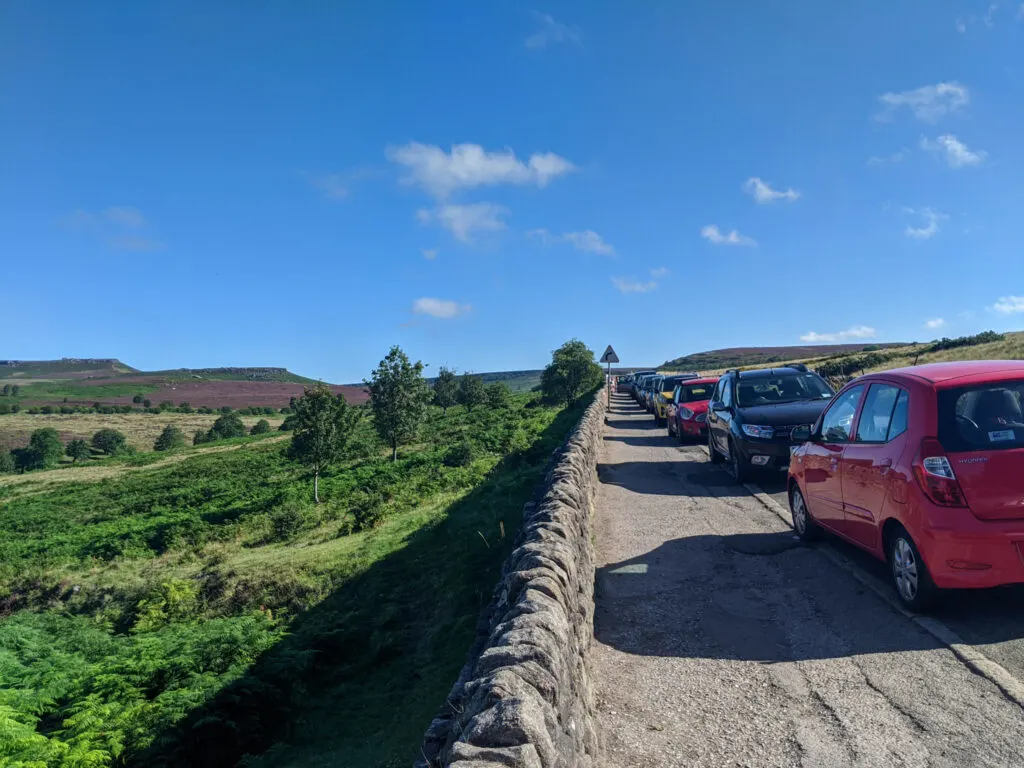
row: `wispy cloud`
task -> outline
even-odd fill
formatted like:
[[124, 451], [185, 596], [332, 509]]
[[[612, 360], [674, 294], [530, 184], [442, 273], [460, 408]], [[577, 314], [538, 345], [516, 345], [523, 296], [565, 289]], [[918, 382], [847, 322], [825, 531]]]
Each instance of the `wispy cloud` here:
[[492, 232], [505, 229], [507, 224], [501, 219], [509, 214], [508, 208], [493, 203], [481, 202], [465, 205], [445, 204], [432, 209], [420, 209], [417, 213], [417, 219], [424, 224], [435, 221], [451, 232], [456, 239], [468, 243], [473, 243], [475, 234], [482, 232]]
[[582, 45], [582, 33], [578, 27], [566, 25], [557, 21], [548, 14], [533, 12], [540, 25], [540, 29], [528, 37], [525, 41], [525, 46], [530, 49], [541, 50], [551, 44], [565, 42], [579, 46]]
[[572, 162], [554, 153], [535, 153], [525, 162], [519, 160], [511, 150], [489, 152], [475, 144], [455, 144], [448, 153], [438, 146], [412, 142], [400, 147], [389, 147], [385, 153], [389, 160], [408, 169], [408, 174], [401, 179], [403, 184], [420, 186], [433, 196], [443, 198], [460, 189], [506, 184], [546, 186], [551, 180], [577, 169]]
[[932, 123], [947, 115], [956, 113], [969, 103], [969, 89], [954, 80], [900, 92], [889, 92], [878, 97], [884, 109], [875, 117], [882, 121], [890, 119], [895, 112], [906, 106], [918, 120]]
[[943, 156], [950, 167], [956, 169], [981, 164], [986, 158], [988, 153], [983, 150], [972, 151], [952, 134], [945, 134], [932, 141], [923, 136], [920, 141], [920, 147], [925, 150]]
[[998, 9], [998, 3], [993, 3], [989, 5], [989, 6], [983, 19], [984, 24], [988, 27], [993, 27], [993, 18], [995, 13]]
[[1015, 20], [1018, 21], [1024, 20], [1024, 2], [1022, 2], [1018, 9], [1018, 10], [1015, 16]]
[[946, 325], [945, 319], [941, 318], [936, 318], [926, 320], [925, 327], [930, 330], [936, 330], [941, 328]]
[[128, 206], [112, 206], [97, 212], [92, 212], [82, 209], [76, 209], [62, 221], [69, 229], [83, 235], [97, 238], [111, 247], [122, 250], [141, 251], [157, 251], [167, 247], [166, 243], [144, 233], [149, 226], [149, 221], [139, 209]]
[[1019, 314], [1024, 313], [1024, 296], [1017, 296], [1012, 295], [1000, 297], [997, 301], [990, 309], [1000, 314], [1007, 315]]
[[809, 343], [832, 343], [847, 342], [852, 340], [876, 338], [877, 333], [874, 328], [864, 325], [852, 327], [846, 330], [832, 333], [820, 333], [812, 331], [800, 336], [800, 340]]
[[925, 222], [925, 226], [921, 227], [913, 227], [908, 225], [903, 233], [912, 239], [925, 240], [932, 238], [939, 230], [938, 222], [946, 216], [929, 208], [916, 209], [910, 208], [905, 208], [904, 213], [921, 217]]
[[614, 246], [604, 241], [599, 234], [591, 230], [587, 230], [557, 234], [552, 233], [545, 228], [531, 230], [526, 233], [529, 238], [537, 240], [546, 245], [562, 243], [571, 243], [576, 250], [603, 255], [616, 255]]
[[667, 276], [670, 272], [669, 268], [663, 267], [659, 267], [651, 270], [651, 276], [655, 278], [661, 278]]
[[752, 195], [756, 202], [760, 204], [766, 204], [781, 200], [791, 202], [796, 200], [800, 197], [800, 193], [791, 188], [786, 190], [777, 190], [772, 188], [770, 184], [757, 177], [751, 177], [744, 182], [742, 186], [743, 191]]
[[439, 250], [438, 248], [433, 248], [429, 249], [423, 248], [421, 252], [424, 258], [428, 260], [433, 260], [437, 257]]
[[893, 164], [901, 162], [906, 158], [907, 150], [903, 150], [884, 156], [871, 156], [868, 160], [868, 164], [874, 166]]
[[452, 319], [471, 310], [471, 305], [461, 305], [454, 301], [425, 297], [417, 299], [413, 302], [412, 310], [413, 314], [425, 315], [442, 319]]
[[708, 225], [701, 229], [701, 236], [713, 243], [719, 245], [735, 245], [753, 247], [758, 244], [755, 240], [741, 234], [735, 229], [724, 235], [719, 229], [717, 225]]
[[612, 284], [623, 294], [636, 293], [645, 293], [658, 289], [658, 283], [654, 280], [642, 282], [630, 278], [612, 277]]
[[341, 174], [328, 173], [320, 174], [300, 170], [299, 174], [313, 187], [321, 192], [326, 199], [337, 201], [345, 200], [349, 195], [349, 182], [347, 177]]

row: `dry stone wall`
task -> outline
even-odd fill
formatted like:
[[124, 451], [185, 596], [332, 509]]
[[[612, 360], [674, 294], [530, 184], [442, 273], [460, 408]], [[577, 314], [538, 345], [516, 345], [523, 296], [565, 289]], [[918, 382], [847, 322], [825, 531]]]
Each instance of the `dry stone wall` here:
[[584, 415], [555, 460], [538, 501], [525, 505], [523, 522], [488, 609], [481, 615], [477, 641], [443, 708], [428, 728], [417, 768], [588, 768], [594, 765], [598, 744], [594, 722], [594, 697], [586, 658], [593, 634], [594, 553], [591, 532], [591, 518], [605, 402], [603, 389]]

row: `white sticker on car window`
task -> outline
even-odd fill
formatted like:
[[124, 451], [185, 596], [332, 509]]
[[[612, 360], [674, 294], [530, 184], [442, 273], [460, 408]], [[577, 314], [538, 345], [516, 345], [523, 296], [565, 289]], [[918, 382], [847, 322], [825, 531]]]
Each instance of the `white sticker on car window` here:
[[990, 442], [1007, 441], [1007, 440], [1011, 441], [1015, 440], [1015, 432], [1011, 429], [1006, 430], [990, 431], [988, 435]]

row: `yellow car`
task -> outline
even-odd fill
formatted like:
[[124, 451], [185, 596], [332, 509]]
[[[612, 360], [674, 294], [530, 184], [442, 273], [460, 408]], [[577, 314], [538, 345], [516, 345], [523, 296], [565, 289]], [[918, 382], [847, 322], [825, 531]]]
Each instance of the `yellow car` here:
[[653, 411], [657, 425], [664, 426], [670, 415], [675, 387], [682, 382], [698, 378], [698, 374], [694, 373], [666, 375], [654, 381]]

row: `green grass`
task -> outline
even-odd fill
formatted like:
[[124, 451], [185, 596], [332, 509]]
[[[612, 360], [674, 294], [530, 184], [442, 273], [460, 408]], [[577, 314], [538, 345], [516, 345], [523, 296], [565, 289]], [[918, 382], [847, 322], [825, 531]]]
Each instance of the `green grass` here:
[[260, 381], [298, 383], [309, 385], [317, 384], [317, 380], [304, 377], [281, 368], [263, 368], [259, 367], [245, 368], [228, 368], [176, 369], [143, 372], [139, 375], [164, 377], [171, 380], [189, 380], [193, 379], [243, 381]]
[[66, 379], [20, 385], [19, 395], [11, 401], [37, 401], [60, 402], [64, 397], [71, 401], [99, 401], [138, 394], [147, 394], [159, 390], [161, 385], [135, 382], [111, 383], [101, 385], [89, 384], [88, 380], [76, 379]]
[[[244, 758], [249, 766], [319, 765], [406, 766], [414, 759], [423, 731], [456, 678], [519, 522], [522, 504], [530, 498], [550, 455], [582, 413], [582, 405], [569, 411], [527, 406], [527, 396], [516, 396], [507, 411], [431, 411], [421, 444], [406, 450], [395, 465], [382, 457], [365, 424], [350, 459], [321, 480], [322, 505], [312, 505], [309, 477], [284, 457], [282, 443], [261, 442], [91, 483], [72, 483], [0, 505], [0, 616], [9, 613], [0, 630], [0, 761], [38, 757], [40, 765], [232, 765]], [[476, 458], [462, 466], [449, 466], [450, 447], [471, 440]]]

